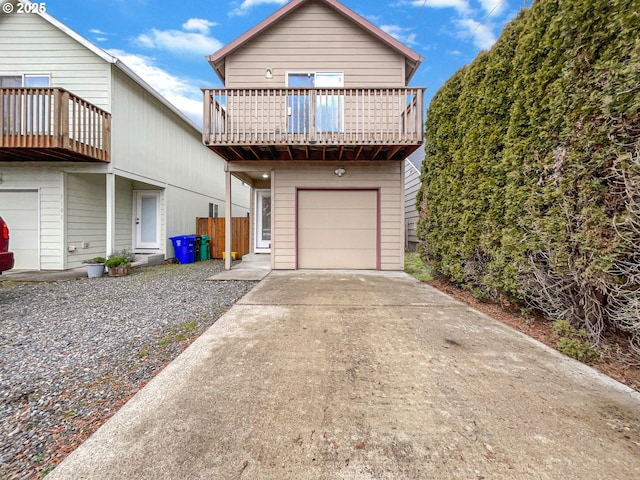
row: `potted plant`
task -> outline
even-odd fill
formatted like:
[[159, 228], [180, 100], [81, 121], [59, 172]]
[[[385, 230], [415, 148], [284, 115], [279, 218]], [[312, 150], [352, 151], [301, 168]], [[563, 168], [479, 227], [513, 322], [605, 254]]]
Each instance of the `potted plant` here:
[[103, 257], [96, 257], [82, 262], [86, 264], [87, 270], [87, 274], [88, 278], [97, 278], [102, 277], [104, 272], [106, 259]]
[[130, 274], [131, 262], [127, 256], [121, 255], [110, 256], [106, 261], [105, 264], [108, 269], [108, 276], [124, 276]]

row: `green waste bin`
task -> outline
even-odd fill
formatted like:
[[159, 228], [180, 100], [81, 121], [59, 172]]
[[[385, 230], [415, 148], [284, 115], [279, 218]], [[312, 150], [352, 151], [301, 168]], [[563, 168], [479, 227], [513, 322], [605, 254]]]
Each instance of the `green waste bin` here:
[[200, 256], [200, 260], [208, 260], [211, 258], [210, 253], [210, 236], [206, 235], [202, 235], [201, 237]]

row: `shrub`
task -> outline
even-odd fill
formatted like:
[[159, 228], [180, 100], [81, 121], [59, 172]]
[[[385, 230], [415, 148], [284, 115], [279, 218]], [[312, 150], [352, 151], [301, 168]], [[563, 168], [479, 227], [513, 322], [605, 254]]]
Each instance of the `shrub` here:
[[438, 271], [479, 294], [493, 299], [505, 294], [545, 313], [550, 318], [559, 318], [583, 329], [595, 346], [607, 329], [629, 331], [632, 344], [640, 354], [640, 256], [637, 252], [640, 239], [640, 85], [637, 80], [640, 69], [640, 22], [636, 0], [536, 0], [530, 9], [525, 9], [506, 27], [494, 47], [454, 74], [435, 95], [428, 109], [422, 183], [416, 202], [421, 215], [417, 230], [430, 264]]

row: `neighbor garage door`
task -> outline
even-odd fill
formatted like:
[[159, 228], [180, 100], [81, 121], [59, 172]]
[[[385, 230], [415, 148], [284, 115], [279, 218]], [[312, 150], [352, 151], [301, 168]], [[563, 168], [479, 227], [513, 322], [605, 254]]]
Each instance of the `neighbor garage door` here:
[[347, 190], [299, 190], [297, 207], [298, 234], [297, 238], [298, 268], [319, 269], [377, 269], [377, 236], [378, 210], [377, 191]]
[[10, 250], [14, 252], [14, 269], [40, 269], [38, 244], [39, 240], [38, 227], [38, 191], [27, 191], [17, 190], [15, 191], [0, 191], [0, 215], [8, 225], [10, 233]]

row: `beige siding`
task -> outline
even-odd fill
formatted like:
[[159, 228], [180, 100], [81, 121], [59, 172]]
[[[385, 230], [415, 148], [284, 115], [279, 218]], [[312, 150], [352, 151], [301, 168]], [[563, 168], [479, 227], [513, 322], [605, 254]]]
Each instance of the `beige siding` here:
[[[311, 2], [285, 18], [226, 58], [226, 88], [269, 87], [285, 87], [285, 71], [304, 71], [345, 72], [345, 88], [358, 87], [395, 87], [404, 86], [404, 60], [402, 56], [328, 7]], [[274, 79], [265, 79], [266, 68], [273, 69]]]
[[418, 213], [415, 206], [416, 196], [421, 184], [420, 179], [420, 173], [414, 165], [409, 160], [405, 160], [405, 193], [404, 197], [405, 219], [405, 247], [408, 247], [412, 244], [417, 244], [418, 240], [416, 231], [416, 227], [418, 219]]
[[[40, 256], [39, 260], [40, 268], [44, 270], [55, 270], [64, 268], [63, 242], [64, 236], [64, 226], [63, 222], [64, 214], [64, 185], [62, 173], [58, 170], [40, 165], [36, 168], [15, 167], [4, 164], [1, 169], [3, 176], [3, 181], [0, 187], [0, 191], [16, 189], [25, 190], [37, 190], [39, 194], [39, 223], [38, 227], [40, 243]], [[2, 209], [2, 196], [0, 196], [0, 212]]]
[[110, 111], [109, 92], [110, 67], [105, 61], [36, 14], [15, 14], [9, 15], [0, 14], [0, 75], [13, 74], [51, 74], [51, 86], [64, 88], [103, 109]]
[[105, 176], [101, 174], [66, 174], [66, 198], [67, 246], [75, 246], [75, 251], [67, 252], [67, 268], [81, 267], [82, 261], [97, 256], [104, 256], [110, 253], [105, 251], [106, 245], [106, 185]]
[[296, 188], [380, 188], [380, 250], [381, 270], [401, 270], [403, 266], [403, 215], [400, 209], [402, 194], [401, 162], [390, 162], [380, 166], [370, 167], [345, 165], [347, 172], [341, 179], [333, 173], [337, 165], [329, 165], [314, 167], [304, 167], [296, 169], [277, 169], [273, 176], [275, 200], [273, 204], [274, 240], [272, 247], [273, 263], [275, 269], [294, 269], [296, 265], [296, 239], [295, 196]]

